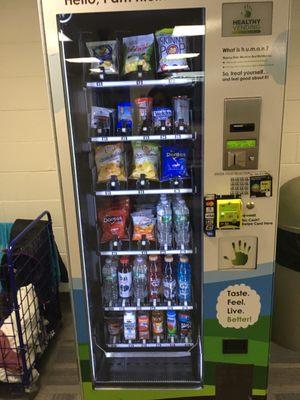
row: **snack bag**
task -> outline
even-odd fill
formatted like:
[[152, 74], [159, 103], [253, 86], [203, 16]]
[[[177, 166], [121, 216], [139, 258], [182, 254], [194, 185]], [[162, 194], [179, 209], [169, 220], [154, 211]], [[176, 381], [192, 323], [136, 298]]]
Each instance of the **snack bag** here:
[[161, 124], [163, 120], [164, 122], [166, 127], [170, 127], [172, 126], [173, 112], [171, 108], [167, 107], [155, 107], [154, 106], [152, 115], [154, 127], [156, 128], [160, 128], [162, 124]]
[[92, 72], [97, 73], [99, 68], [104, 68], [106, 74], [118, 74], [117, 61], [117, 41], [105, 41], [87, 42], [86, 45], [91, 57], [96, 57], [100, 62], [92, 64], [92, 68]]
[[189, 177], [189, 174], [187, 168], [189, 149], [184, 147], [173, 145], [166, 145], [162, 147], [162, 182], [167, 181], [171, 179], [178, 178], [185, 178]]
[[176, 59], [176, 55], [187, 54], [187, 42], [185, 37], [176, 37], [172, 36], [173, 30], [172, 28], [167, 28], [156, 32], [156, 39], [158, 44], [159, 56], [159, 63], [158, 72], [178, 71], [183, 70], [188, 71], [189, 67], [186, 58], [180, 58]]
[[133, 106], [131, 102], [122, 102], [124, 103], [119, 103], [117, 107], [118, 111], [118, 120], [117, 127], [118, 129], [122, 128], [124, 123], [126, 128], [128, 128], [132, 129], [133, 125], [133, 116], [134, 110]]
[[190, 127], [190, 99], [186, 96], [178, 96], [173, 98], [174, 116], [174, 123], [175, 127], [179, 127], [180, 121], [183, 121], [183, 123], [186, 127]]
[[154, 35], [152, 34], [145, 35], [135, 36], [123, 38], [123, 42], [125, 53], [124, 74], [127, 74], [138, 71], [138, 66], [141, 65], [144, 72], [152, 71], [151, 62], [151, 58], [153, 53], [154, 45]]
[[101, 239], [101, 243], [106, 243], [112, 240], [116, 237], [120, 240], [126, 240], [127, 238], [126, 230], [126, 226], [128, 218], [127, 212], [122, 203], [117, 204], [110, 206], [104, 206], [98, 210], [98, 219], [101, 229], [102, 234]]
[[134, 166], [133, 171], [130, 178], [138, 180], [143, 173], [147, 179], [155, 181], [159, 180], [158, 172], [159, 156], [159, 147], [157, 144], [153, 143], [137, 141], [132, 143], [133, 151]]
[[109, 129], [111, 124], [111, 117], [115, 112], [115, 110], [113, 109], [101, 107], [97, 107], [93, 106], [91, 112], [91, 127], [92, 129], [96, 129], [98, 128], [100, 124], [105, 129]]
[[145, 210], [141, 210], [137, 212], [131, 214], [133, 222], [133, 236], [132, 240], [135, 241], [141, 241], [144, 235], [148, 241], [155, 241], [155, 218], [151, 210], [147, 209]]
[[139, 98], [135, 98], [135, 108], [136, 112], [137, 122], [138, 129], [139, 129], [143, 126], [144, 122], [147, 122], [151, 123], [152, 115], [153, 102], [153, 98], [149, 97], [143, 97]]
[[95, 162], [97, 167], [98, 177], [98, 183], [105, 182], [111, 179], [111, 176], [116, 176], [119, 181], [126, 181], [126, 177], [124, 164], [124, 148], [122, 143], [113, 144], [101, 145], [95, 148]]

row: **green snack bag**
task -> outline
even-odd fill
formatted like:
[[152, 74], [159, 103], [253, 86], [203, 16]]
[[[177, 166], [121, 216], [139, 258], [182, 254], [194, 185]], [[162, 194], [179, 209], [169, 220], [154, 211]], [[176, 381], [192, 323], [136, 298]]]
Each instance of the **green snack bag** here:
[[125, 59], [123, 72], [125, 75], [134, 72], [138, 72], [138, 66], [142, 66], [142, 70], [145, 72], [152, 72], [151, 59], [153, 53], [154, 45], [154, 34], [146, 35], [135, 36], [123, 38], [123, 44], [125, 52]]
[[157, 144], [153, 143], [137, 141], [132, 143], [133, 151], [133, 156], [134, 162], [132, 176], [131, 174], [130, 178], [135, 179], [139, 179], [141, 175], [145, 175], [146, 179], [157, 181], [159, 180], [158, 171], [159, 158], [160, 154], [159, 147]]

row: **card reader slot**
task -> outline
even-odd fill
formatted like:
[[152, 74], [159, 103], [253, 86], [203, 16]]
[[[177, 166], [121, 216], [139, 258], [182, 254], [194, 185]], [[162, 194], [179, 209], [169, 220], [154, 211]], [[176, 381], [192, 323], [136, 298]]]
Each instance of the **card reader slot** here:
[[236, 123], [234, 124], [230, 124], [230, 132], [234, 133], [237, 132], [254, 132], [255, 130], [255, 124], [253, 123]]

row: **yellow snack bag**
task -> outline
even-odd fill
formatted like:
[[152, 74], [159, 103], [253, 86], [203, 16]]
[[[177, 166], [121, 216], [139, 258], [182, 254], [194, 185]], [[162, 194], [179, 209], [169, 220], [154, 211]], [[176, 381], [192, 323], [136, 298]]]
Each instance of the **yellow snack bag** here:
[[105, 182], [111, 179], [112, 176], [116, 176], [119, 181], [126, 181], [126, 176], [124, 164], [124, 148], [122, 143], [115, 144], [110, 144], [97, 146], [95, 150], [95, 162], [97, 167], [98, 179], [98, 183]]
[[154, 143], [149, 143], [139, 141], [132, 143], [133, 151], [133, 170], [130, 178], [138, 180], [143, 173], [147, 179], [157, 181], [159, 180], [158, 168], [159, 160], [159, 146]]

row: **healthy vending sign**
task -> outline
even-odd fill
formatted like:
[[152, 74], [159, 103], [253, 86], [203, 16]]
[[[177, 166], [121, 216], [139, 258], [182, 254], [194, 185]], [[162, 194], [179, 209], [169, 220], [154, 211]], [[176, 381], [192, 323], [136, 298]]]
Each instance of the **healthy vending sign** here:
[[244, 329], [254, 324], [258, 321], [261, 309], [260, 297], [255, 290], [251, 289], [249, 286], [243, 285], [238, 285], [230, 286], [223, 290], [220, 294], [217, 301], [217, 318], [220, 324], [225, 328]]
[[222, 37], [241, 36], [264, 35], [272, 35], [273, 6], [273, 2], [269, 1], [257, 2], [252, 2], [229, 3], [224, 3], [222, 9]]

